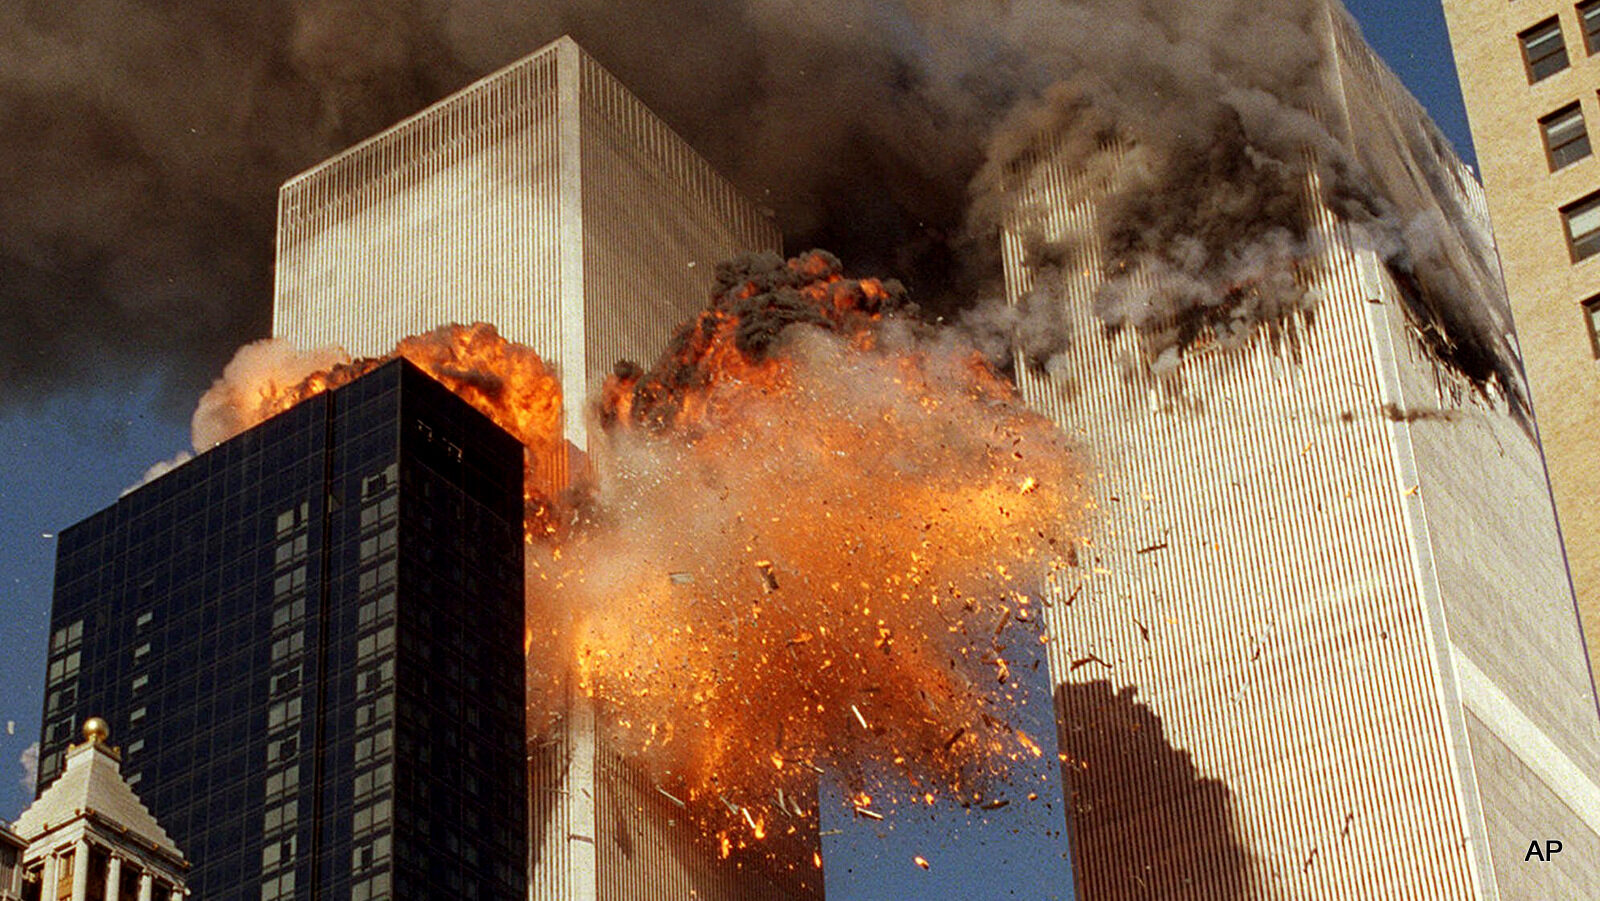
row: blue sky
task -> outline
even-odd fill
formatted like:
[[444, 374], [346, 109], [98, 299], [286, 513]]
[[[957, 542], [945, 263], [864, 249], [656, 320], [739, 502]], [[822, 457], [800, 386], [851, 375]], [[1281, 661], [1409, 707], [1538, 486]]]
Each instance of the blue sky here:
[[[138, 382], [102, 384], [92, 391], [37, 399], [29, 406], [0, 414], [0, 818], [14, 818], [32, 796], [23, 789], [21, 756], [38, 735], [55, 532], [114, 501], [150, 464], [188, 446], [187, 416], [156, 405], [163, 373], [157, 369]], [[824, 829], [843, 828], [845, 833], [830, 840], [830, 860], [862, 860], [861, 873], [830, 875], [830, 898], [893, 898], [892, 885], [915, 886], [918, 897], [934, 897], [934, 890], [954, 892], [950, 897], [976, 897], [947, 874], [963, 872], [983, 886], [1033, 870], [1027, 857], [1056, 848], [1062, 840], [1059, 800], [1054, 806], [998, 812], [987, 825], [955, 810], [896, 832], [849, 822], [825, 822]], [[1435, 0], [1346, 0], [1371, 43], [1425, 105], [1465, 159], [1474, 160], [1441, 11]], [[914, 847], [928, 847], [933, 868], [924, 873], [910, 862]], [[1045, 897], [1043, 880], [1033, 889], [1018, 883], [1016, 897]], [[25, 342], [27, 335], [0, 332], [0, 341]]]

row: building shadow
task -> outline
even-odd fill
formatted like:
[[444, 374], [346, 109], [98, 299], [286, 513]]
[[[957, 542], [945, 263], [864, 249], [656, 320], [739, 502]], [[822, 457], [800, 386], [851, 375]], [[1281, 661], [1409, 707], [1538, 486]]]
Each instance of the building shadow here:
[[1231, 792], [1222, 782], [1200, 775], [1187, 752], [1168, 743], [1161, 720], [1136, 698], [1136, 688], [1114, 689], [1109, 682], [1058, 685], [1055, 696], [1073, 866], [1079, 899], [1090, 901], [1131, 898], [1236, 899], [1259, 897], [1252, 859], [1233, 823]]

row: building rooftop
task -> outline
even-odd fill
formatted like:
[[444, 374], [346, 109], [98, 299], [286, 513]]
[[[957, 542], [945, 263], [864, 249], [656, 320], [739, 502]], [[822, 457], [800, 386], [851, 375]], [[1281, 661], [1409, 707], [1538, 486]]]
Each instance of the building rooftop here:
[[120, 752], [107, 743], [108, 733], [103, 720], [91, 718], [84, 725], [85, 741], [68, 750], [63, 774], [27, 808], [11, 827], [18, 836], [29, 842], [87, 812], [110, 821], [176, 859], [182, 860], [184, 856], [120, 774]]

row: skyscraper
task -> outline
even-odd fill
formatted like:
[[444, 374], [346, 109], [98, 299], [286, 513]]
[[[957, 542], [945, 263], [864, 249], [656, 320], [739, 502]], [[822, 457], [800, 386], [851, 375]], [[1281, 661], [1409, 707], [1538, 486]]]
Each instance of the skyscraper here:
[[60, 534], [39, 784], [48, 787], [61, 771], [67, 744], [86, 714], [104, 713], [124, 743], [126, 777], [195, 864], [188, 884], [197, 897], [227, 901], [312, 897], [361, 899], [451, 897], [522, 900], [527, 896], [521, 530], [522, 445], [407, 362], [395, 361], [228, 440]]
[[1514, 4], [1484, 0], [1445, 0], [1444, 8], [1532, 396], [1570, 568], [1586, 629], [1591, 665], [1600, 670], [1600, 494], [1600, 469], [1594, 464], [1594, 436], [1600, 429], [1600, 250], [1600, 163], [1594, 159], [1588, 123], [1600, 117], [1594, 86], [1600, 69], [1600, 3], [1569, 0], [1520, 0]]
[[[492, 321], [504, 337], [533, 347], [562, 380], [565, 438], [587, 450], [586, 403], [620, 359], [652, 360], [665, 348], [676, 326], [702, 308], [712, 289], [715, 265], [743, 251], [781, 250], [777, 227], [570, 38], [562, 38], [288, 181], [280, 190], [273, 334], [304, 348], [335, 343], [355, 355], [381, 355], [399, 339], [450, 322]], [[710, 899], [767, 897], [780, 892], [760, 874], [744, 873], [706, 853], [676, 821], [677, 809], [604, 743], [587, 698], [575, 697], [558, 730], [536, 741], [532, 765], [530, 868], [535, 898], [549, 899], [627, 898], [662, 891]], [[560, 488], [565, 460], [540, 464]]]
[[[1515, 397], [1520, 386], [1477, 383], [1431, 343], [1415, 278], [1368, 248], [1308, 183], [1309, 253], [1296, 274], [1321, 302], [1230, 348], [1202, 330], [1180, 359], [1150, 360], [1139, 328], [1109, 329], [1093, 313], [1107, 263], [1095, 222], [1120, 175], [1085, 171], [1048, 132], [1013, 168], [1003, 246], [1009, 300], [1053, 297], [1072, 323], [1073, 345], [1047, 372], [1019, 364], [1021, 389], [1031, 404], [1096, 447], [1098, 514], [1052, 609], [1052, 656], [1067, 764], [1074, 870], [1084, 896], [1533, 898], [1600, 896], [1600, 721], [1536, 438]], [[1494, 271], [1477, 184], [1426, 125], [1424, 112], [1375, 57], [1341, 9], [1327, 4], [1325, 59], [1330, 106], [1319, 115], [1403, 218], [1439, 208], [1440, 264]], [[1513, 346], [1494, 330], [1507, 311], [1493, 279], [1463, 279], [1446, 299], [1463, 319], [1487, 323], [1488, 348]], [[1524, 863], [1530, 840], [1557, 837], [1575, 854], [1543, 867]], [[1049, 247], [1079, 248], [1083, 265], [1062, 265]]]
[[398, 339], [452, 322], [492, 321], [506, 338], [533, 347], [563, 380], [568, 440], [585, 447], [584, 401], [619, 359], [651, 360], [665, 347], [676, 325], [702, 307], [711, 290], [714, 265], [745, 250], [780, 250], [777, 227], [570, 38], [563, 38], [287, 181], [280, 190], [273, 334], [304, 348], [337, 343], [356, 356], [386, 354]]

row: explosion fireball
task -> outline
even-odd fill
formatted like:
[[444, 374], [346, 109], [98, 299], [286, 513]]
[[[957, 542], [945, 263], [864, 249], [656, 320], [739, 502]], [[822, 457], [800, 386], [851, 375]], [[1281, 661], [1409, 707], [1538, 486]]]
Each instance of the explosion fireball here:
[[[893, 772], [927, 804], [942, 795], [977, 804], [984, 779], [1003, 775], [1011, 758], [1042, 753], [1030, 737], [1007, 726], [1009, 705], [1021, 702], [1011, 668], [1019, 658], [1037, 660], [1043, 636], [1038, 595], [1083, 508], [1080, 467], [1063, 434], [1024, 407], [1011, 385], [962, 340], [913, 321], [898, 283], [845, 277], [833, 256], [815, 251], [792, 260], [756, 255], [722, 267], [710, 306], [685, 325], [654, 369], [623, 362], [603, 388], [589, 473], [559, 500], [529, 498], [528, 661], [534, 731], [556, 721], [572, 688], [594, 699], [613, 745], [639, 760], [656, 784], [728, 852], [811, 814], [818, 771]], [[561, 448], [559, 385], [537, 356], [478, 323], [405, 339], [395, 351], [423, 367], [525, 442], [532, 462]], [[369, 370], [382, 361], [349, 361], [295, 380], [249, 372], [242, 353], [195, 417], [238, 430]], [[860, 816], [881, 817], [862, 785], [854, 804]]]

